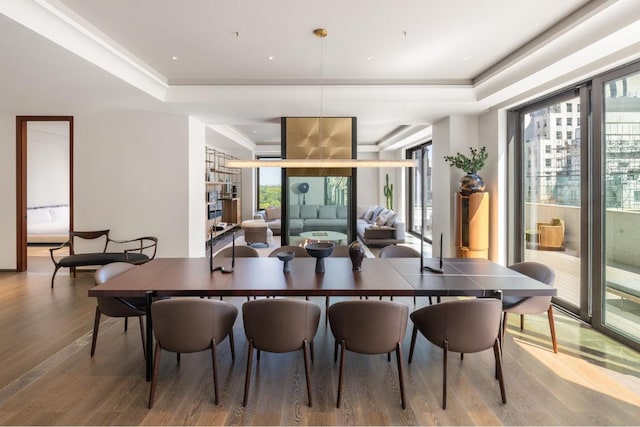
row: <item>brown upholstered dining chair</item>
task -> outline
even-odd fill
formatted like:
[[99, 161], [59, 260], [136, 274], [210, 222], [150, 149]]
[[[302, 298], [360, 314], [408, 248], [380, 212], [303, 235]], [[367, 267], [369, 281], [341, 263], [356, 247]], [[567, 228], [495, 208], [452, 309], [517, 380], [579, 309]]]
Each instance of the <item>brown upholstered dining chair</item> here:
[[[503, 332], [506, 332], [507, 313], [520, 314], [520, 329], [524, 329], [524, 315], [537, 314], [547, 312], [552, 342], [553, 350], [556, 354], [558, 350], [552, 304], [551, 303], [552, 296], [519, 297], [513, 296], [505, 296], [503, 299]], [[536, 262], [520, 262], [507, 267], [552, 287], [555, 279], [555, 273], [551, 268], [543, 264]]]
[[[235, 257], [259, 257], [259, 252], [255, 249], [251, 247], [247, 246], [235, 245]], [[234, 251], [234, 247], [228, 247], [221, 250], [214, 254], [214, 259], [225, 258], [231, 258]]]
[[253, 360], [253, 350], [257, 348], [257, 359], [259, 363], [261, 351], [280, 353], [303, 350], [309, 407], [313, 406], [312, 401], [310, 369], [310, 357], [313, 361], [313, 340], [318, 328], [320, 313], [320, 308], [308, 301], [285, 298], [271, 299], [253, 300], [243, 304], [242, 309], [245, 332], [249, 345], [248, 350], [246, 375], [243, 406], [247, 404]]
[[343, 245], [336, 245], [333, 250], [333, 251], [330, 256], [331, 257], [350, 257], [349, 252], [349, 246]]
[[402, 409], [405, 409], [405, 395], [403, 375], [401, 344], [405, 335], [407, 323], [408, 309], [406, 305], [388, 301], [377, 301], [356, 300], [334, 303], [329, 309], [328, 314], [330, 326], [335, 339], [334, 360], [337, 360], [338, 347], [341, 347], [340, 369], [339, 374], [337, 402], [337, 407], [340, 407], [344, 377], [345, 357], [347, 350], [363, 354], [381, 354], [395, 351], [396, 353]]
[[286, 252], [284, 251], [294, 252], [296, 258], [297, 257], [309, 257], [309, 255], [304, 247], [292, 245], [287, 245], [274, 249], [269, 255], [269, 257], [276, 257], [278, 252]]
[[195, 298], [174, 298], [154, 302], [151, 306], [151, 311], [156, 341], [153, 370], [153, 374], [149, 398], [149, 409], [153, 408], [160, 364], [161, 349], [167, 350], [178, 354], [198, 352], [210, 349], [212, 357], [213, 378], [215, 405], [219, 400], [218, 393], [216, 355], [217, 346], [228, 336], [232, 358], [235, 361], [235, 352], [233, 336], [233, 326], [239, 310], [232, 304], [223, 301]]
[[415, 326], [412, 335], [409, 359], [409, 363], [411, 363], [418, 329], [430, 342], [443, 349], [443, 388], [442, 407], [446, 410], [447, 390], [447, 357], [449, 351], [458, 352], [462, 354], [479, 352], [493, 347], [496, 366], [496, 373], [501, 392], [502, 402], [506, 404], [506, 397], [502, 369], [502, 364], [499, 333], [502, 306], [500, 300], [490, 298], [470, 299], [450, 301], [424, 307], [411, 313], [410, 317]]
[[[383, 248], [380, 252], [378, 256], [380, 258], [418, 258], [421, 256], [419, 252], [411, 247], [399, 245], [388, 245]], [[416, 304], [416, 296], [413, 297], [414, 305]], [[429, 297], [429, 304], [433, 303], [431, 297]], [[390, 298], [393, 300], [393, 297]]]
[[[142, 341], [143, 353], [146, 359], [145, 348], [145, 337], [143, 319], [146, 313], [146, 298], [126, 298], [104, 297], [97, 297], [97, 302], [92, 339], [91, 352], [91, 357], [94, 356], [96, 347], [101, 315], [103, 314], [110, 317], [125, 318], [125, 332], [127, 329], [129, 317], [138, 317]], [[116, 262], [106, 265], [98, 269], [94, 274], [94, 280], [96, 285], [101, 285], [105, 283], [109, 280], [133, 268], [136, 268], [136, 265], [124, 262]]]

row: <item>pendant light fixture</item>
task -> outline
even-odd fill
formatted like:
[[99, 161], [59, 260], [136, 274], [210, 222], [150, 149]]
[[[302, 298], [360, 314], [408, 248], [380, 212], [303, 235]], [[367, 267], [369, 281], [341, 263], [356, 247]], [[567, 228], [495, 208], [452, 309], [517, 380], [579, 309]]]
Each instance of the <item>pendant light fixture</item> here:
[[[266, 167], [289, 168], [394, 168], [415, 167], [417, 162], [413, 159], [394, 160], [352, 159], [298, 159], [262, 160], [258, 159], [250, 160], [235, 159], [227, 161], [227, 166], [233, 168], [255, 168]], [[322, 144], [323, 89], [324, 63], [322, 44], [320, 56], [322, 71], [321, 70], [320, 91], [320, 140]], [[318, 28], [313, 31], [314, 35], [321, 39], [327, 37], [328, 31], [323, 28]]]

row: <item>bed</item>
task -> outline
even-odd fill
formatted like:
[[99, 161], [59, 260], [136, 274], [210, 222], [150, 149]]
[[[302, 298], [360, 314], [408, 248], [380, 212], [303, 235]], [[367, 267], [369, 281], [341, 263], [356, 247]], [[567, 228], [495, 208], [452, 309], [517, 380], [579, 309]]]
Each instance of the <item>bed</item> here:
[[47, 206], [27, 207], [27, 243], [63, 243], [67, 241], [69, 237], [69, 205], [51, 205]]

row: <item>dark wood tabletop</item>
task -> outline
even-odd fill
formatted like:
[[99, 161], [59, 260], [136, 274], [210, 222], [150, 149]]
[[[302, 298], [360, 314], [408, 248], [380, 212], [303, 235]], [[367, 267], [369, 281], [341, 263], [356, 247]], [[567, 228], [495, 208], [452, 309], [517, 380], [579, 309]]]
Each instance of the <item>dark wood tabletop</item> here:
[[555, 295], [555, 289], [487, 260], [449, 259], [444, 260], [444, 274], [420, 272], [419, 260], [412, 258], [381, 259], [369, 258], [363, 260], [362, 271], [353, 272], [349, 258], [331, 257], [325, 259], [325, 273], [315, 273], [315, 258], [296, 258], [291, 261], [291, 272], [282, 273], [283, 262], [274, 257], [236, 258], [234, 273], [210, 272], [208, 258], [159, 258], [140, 266], [112, 279], [107, 283], [89, 290], [89, 296], [107, 296], [122, 297], [145, 296], [148, 291], [157, 296], [390, 296], [461, 296], [486, 296], [500, 289], [506, 295]]

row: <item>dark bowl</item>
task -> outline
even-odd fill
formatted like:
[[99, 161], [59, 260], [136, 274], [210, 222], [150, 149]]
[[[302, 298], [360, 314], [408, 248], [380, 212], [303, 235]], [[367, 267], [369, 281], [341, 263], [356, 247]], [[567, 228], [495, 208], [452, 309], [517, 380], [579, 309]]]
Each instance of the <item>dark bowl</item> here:
[[279, 260], [284, 261], [288, 261], [292, 260], [295, 256], [295, 253], [291, 251], [281, 251], [283, 252], [278, 252], [276, 255]]
[[319, 242], [317, 243], [311, 243], [306, 245], [305, 248], [308, 254], [312, 257], [318, 258], [322, 258], [330, 256], [334, 249], [335, 245], [334, 243], [326, 242]]

